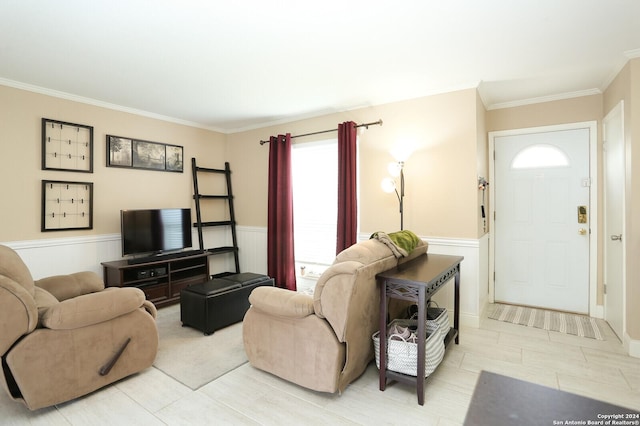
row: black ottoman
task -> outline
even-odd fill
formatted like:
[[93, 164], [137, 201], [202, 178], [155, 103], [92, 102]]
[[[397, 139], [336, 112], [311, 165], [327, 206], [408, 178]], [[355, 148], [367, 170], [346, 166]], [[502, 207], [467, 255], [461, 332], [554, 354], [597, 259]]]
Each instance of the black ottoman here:
[[181, 321], [184, 326], [189, 326], [201, 330], [206, 335], [212, 334], [216, 330], [241, 321], [250, 305], [248, 299], [249, 295], [254, 288], [265, 285], [274, 286], [274, 280], [266, 275], [251, 273], [242, 273], [214, 279], [207, 282], [190, 286], [182, 290], [180, 298], [181, 312]]

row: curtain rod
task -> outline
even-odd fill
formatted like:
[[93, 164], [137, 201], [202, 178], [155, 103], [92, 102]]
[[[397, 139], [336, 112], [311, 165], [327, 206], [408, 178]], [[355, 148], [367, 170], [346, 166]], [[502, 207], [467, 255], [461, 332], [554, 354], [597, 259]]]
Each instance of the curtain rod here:
[[[309, 133], [299, 135], [291, 136], [292, 139], [295, 138], [314, 135], [325, 133], [333, 132], [338, 130], [337, 127], [336, 129], [332, 129], [320, 131]], [[369, 126], [376, 125], [381, 125], [384, 123], [383, 122], [380, 118], [379, 120], [375, 122], [360, 124], [358, 124], [354, 127], [358, 128], [361, 127], [365, 127], [367, 130]], [[268, 140], [260, 140], [260, 145], [262, 145], [271, 142]]]

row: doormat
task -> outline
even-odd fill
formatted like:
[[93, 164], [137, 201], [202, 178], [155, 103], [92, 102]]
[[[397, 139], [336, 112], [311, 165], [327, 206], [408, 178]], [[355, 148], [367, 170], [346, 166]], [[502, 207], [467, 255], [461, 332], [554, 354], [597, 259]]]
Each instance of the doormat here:
[[568, 334], [600, 340], [604, 339], [595, 319], [587, 316], [525, 307], [500, 304], [495, 304], [493, 310], [489, 315], [488, 318], [500, 321]]

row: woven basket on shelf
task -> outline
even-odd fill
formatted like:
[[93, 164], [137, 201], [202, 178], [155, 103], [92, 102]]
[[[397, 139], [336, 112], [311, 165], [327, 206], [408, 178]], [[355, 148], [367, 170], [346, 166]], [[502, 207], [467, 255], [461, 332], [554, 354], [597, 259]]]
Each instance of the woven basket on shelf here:
[[[436, 302], [429, 300], [426, 310], [426, 317], [427, 321], [435, 321], [440, 325], [441, 333], [444, 340], [449, 332], [450, 328], [450, 322], [448, 312], [446, 308], [440, 308]], [[408, 310], [408, 314], [409, 318], [413, 320], [417, 320], [418, 316], [417, 312], [418, 306], [414, 304], [410, 306]]]
[[[443, 340], [449, 332], [450, 328], [450, 322], [447, 310], [446, 308], [441, 308], [434, 302], [430, 301], [426, 311], [427, 321], [431, 320], [436, 321], [439, 325]], [[417, 319], [417, 314], [415, 318], [412, 319]]]
[[[413, 376], [417, 376], [418, 344], [403, 339], [398, 335], [392, 335], [387, 338], [387, 369], [396, 372]], [[433, 321], [427, 321], [426, 326], [426, 330], [427, 334], [425, 344], [425, 378], [435, 371], [437, 367], [442, 360], [445, 352], [444, 339], [437, 322]], [[379, 352], [380, 350], [380, 341], [379, 332], [375, 332], [372, 336], [377, 367], [380, 368]], [[395, 319], [388, 325], [392, 326], [396, 325], [406, 327], [417, 328], [417, 321], [413, 320], [405, 320]]]

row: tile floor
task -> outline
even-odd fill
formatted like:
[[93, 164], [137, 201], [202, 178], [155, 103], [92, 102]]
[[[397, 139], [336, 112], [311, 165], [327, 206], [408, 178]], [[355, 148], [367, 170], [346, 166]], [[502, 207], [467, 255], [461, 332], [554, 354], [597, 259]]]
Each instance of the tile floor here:
[[371, 364], [365, 374], [349, 386], [341, 396], [318, 393], [296, 386], [253, 368], [246, 364], [194, 392], [153, 367], [145, 371], [83, 398], [54, 407], [32, 412], [0, 393], [0, 425], [198, 425], [203, 424], [330, 425], [459, 425], [463, 422], [479, 372], [486, 370], [640, 410], [640, 360], [625, 355], [621, 344], [605, 324], [601, 322], [606, 338], [604, 342], [490, 320], [484, 318], [479, 329], [467, 328], [461, 330], [460, 346], [451, 345], [442, 364], [426, 383], [425, 406], [418, 406], [414, 389], [394, 382], [384, 392], [378, 391], [378, 378], [375, 363]]

